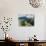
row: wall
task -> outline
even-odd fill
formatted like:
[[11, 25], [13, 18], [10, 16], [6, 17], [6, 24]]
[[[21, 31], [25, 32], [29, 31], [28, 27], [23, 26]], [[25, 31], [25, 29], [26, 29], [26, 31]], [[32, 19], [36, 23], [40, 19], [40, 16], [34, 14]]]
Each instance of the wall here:
[[[35, 8], [31, 7], [28, 1], [29, 0], [0, 0], [0, 16], [3, 17], [4, 16], [9, 17], [13, 17], [13, 20], [12, 25], [10, 31], [7, 32], [9, 33], [15, 38], [18, 40], [26, 40], [30, 38], [28, 37], [32, 37], [35, 33], [36, 34], [38, 39], [40, 40], [44, 40], [45, 39], [44, 35], [45, 31], [44, 33], [45, 29], [44, 26], [45, 28], [45, 23], [44, 19], [45, 21], [45, 16], [43, 15], [46, 15], [45, 11], [46, 13], [46, 9], [43, 3], [43, 7], [37, 8]], [[35, 18], [35, 26], [33, 27], [19, 27], [18, 24], [18, 18], [19, 14], [34, 14]], [[1, 30], [0, 33], [1, 31], [0, 35], [2, 35], [1, 33], [3, 32]], [[0, 37], [1, 40], [2, 38], [5, 39], [1, 36]]]
[[44, 39], [46, 39], [46, 15], [45, 17], [45, 24], [44, 24], [45, 26], [44, 31], [45, 29], [44, 34]]

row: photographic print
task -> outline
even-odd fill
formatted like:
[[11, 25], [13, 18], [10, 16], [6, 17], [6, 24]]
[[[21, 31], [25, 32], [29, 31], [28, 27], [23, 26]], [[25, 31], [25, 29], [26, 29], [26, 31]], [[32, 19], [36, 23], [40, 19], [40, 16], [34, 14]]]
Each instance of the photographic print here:
[[22, 26], [34, 26], [34, 15], [29, 14], [31, 15], [26, 14], [28, 15], [22, 16], [24, 15], [20, 16], [19, 15], [18, 21], [19, 19], [19, 25]]

